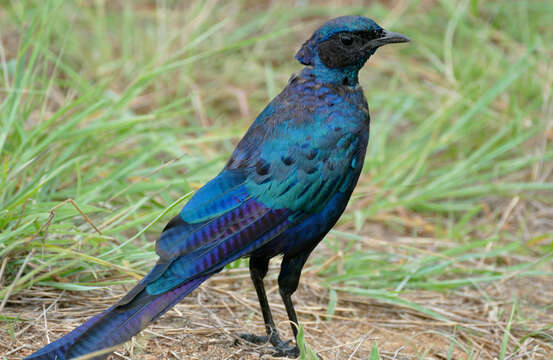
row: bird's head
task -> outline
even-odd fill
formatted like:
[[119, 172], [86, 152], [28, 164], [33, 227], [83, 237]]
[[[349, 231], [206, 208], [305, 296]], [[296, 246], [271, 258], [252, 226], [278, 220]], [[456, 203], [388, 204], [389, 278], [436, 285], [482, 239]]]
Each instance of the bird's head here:
[[310, 39], [306, 41], [296, 55], [296, 59], [305, 65], [312, 66], [327, 80], [333, 82], [341, 76], [347, 76], [346, 81], [350, 76], [354, 76], [353, 81], [357, 82], [357, 73], [380, 46], [392, 43], [409, 42], [409, 38], [401, 34], [385, 30], [371, 19], [360, 16], [344, 16], [329, 20], [314, 32]]

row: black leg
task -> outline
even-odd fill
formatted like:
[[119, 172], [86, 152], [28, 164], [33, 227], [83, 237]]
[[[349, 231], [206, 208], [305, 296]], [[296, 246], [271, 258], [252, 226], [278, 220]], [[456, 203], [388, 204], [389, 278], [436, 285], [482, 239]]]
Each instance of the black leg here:
[[[297, 336], [297, 326], [299, 325], [293, 303], [291, 297], [293, 293], [297, 290], [302, 269], [311, 251], [307, 251], [293, 257], [285, 255], [282, 262], [281, 269], [278, 280], [279, 290], [286, 309], [294, 337], [295, 339]], [[297, 344], [295, 347], [289, 349], [281, 355], [283, 356], [296, 357], [300, 354]]]
[[272, 343], [276, 350], [275, 356], [288, 356], [297, 357], [299, 352], [296, 354], [293, 350], [298, 348], [290, 346], [290, 341], [285, 342], [280, 339], [278, 332], [273, 320], [266, 294], [263, 281], [268, 269], [269, 259], [252, 257], [250, 259], [250, 273], [252, 281], [256, 290], [263, 316], [267, 335], [266, 336], [262, 336], [251, 334], [241, 334], [240, 337], [249, 342], [256, 344]]
[[240, 336], [246, 340], [258, 344], [268, 342], [271, 337], [275, 335], [278, 337], [278, 334], [272, 316], [264, 287], [263, 280], [268, 270], [269, 260], [268, 258], [259, 258], [251, 257], [249, 265], [250, 271], [250, 275], [256, 291], [264, 320], [267, 336], [258, 336], [250, 334], [244, 334]]
[[297, 328], [299, 325], [294, 307], [291, 297], [292, 293], [286, 293], [281, 290], [280, 289], [280, 293], [286, 309], [292, 330], [295, 339], [297, 336], [298, 329]]

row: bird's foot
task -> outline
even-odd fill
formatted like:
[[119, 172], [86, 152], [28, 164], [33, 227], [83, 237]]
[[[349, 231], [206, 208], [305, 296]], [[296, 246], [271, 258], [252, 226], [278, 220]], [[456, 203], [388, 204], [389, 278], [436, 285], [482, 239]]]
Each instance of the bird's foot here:
[[282, 341], [278, 335], [278, 333], [274, 333], [270, 336], [261, 336], [253, 334], [240, 334], [239, 337], [247, 342], [259, 345], [270, 343], [274, 347], [276, 351], [272, 355], [275, 357], [281, 357], [296, 358], [299, 356], [300, 352], [298, 347], [292, 345], [292, 341]]
[[297, 345], [292, 346], [290, 345], [291, 341], [286, 341], [288, 342], [283, 342], [282, 345], [273, 345], [275, 348], [276, 352], [272, 354], [275, 357], [279, 357], [296, 358], [300, 355], [300, 351]]

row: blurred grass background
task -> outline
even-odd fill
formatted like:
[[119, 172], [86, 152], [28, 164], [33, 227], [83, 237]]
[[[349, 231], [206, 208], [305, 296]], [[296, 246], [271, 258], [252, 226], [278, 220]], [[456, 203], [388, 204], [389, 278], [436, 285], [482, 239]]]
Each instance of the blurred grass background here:
[[[515, 278], [551, 278], [553, 250], [553, 31], [553, 2], [543, 1], [414, 0], [410, 1], [186, 1], [89, 1], [1, 1], [0, 18], [0, 313], [2, 321], [11, 321], [1, 310], [23, 289], [46, 287], [80, 291], [136, 282], [155, 262], [154, 241], [166, 222], [178, 211], [191, 194], [219, 171], [252, 120], [301, 66], [292, 58], [301, 44], [322, 21], [338, 15], [357, 14], [371, 17], [386, 28], [406, 34], [413, 40], [409, 45], [381, 48], [359, 75], [371, 110], [371, 137], [363, 174], [347, 212], [310, 261], [322, 285], [330, 289], [330, 314], [343, 291], [409, 307], [435, 319], [450, 321], [447, 315], [402, 296], [420, 290], [444, 291]], [[231, 266], [244, 267], [243, 260]], [[547, 333], [547, 326], [537, 332]]]

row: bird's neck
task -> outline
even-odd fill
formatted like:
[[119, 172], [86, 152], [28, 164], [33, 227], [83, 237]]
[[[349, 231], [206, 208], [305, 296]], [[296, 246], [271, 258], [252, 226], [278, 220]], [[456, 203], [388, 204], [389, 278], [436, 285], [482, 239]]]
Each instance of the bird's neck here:
[[358, 85], [358, 76], [359, 68], [357, 67], [340, 68], [338, 69], [329, 68], [325, 66], [316, 65], [312, 67], [307, 67], [303, 69], [302, 74], [307, 76], [314, 77], [317, 82], [334, 84], [337, 85], [342, 85], [354, 87]]

